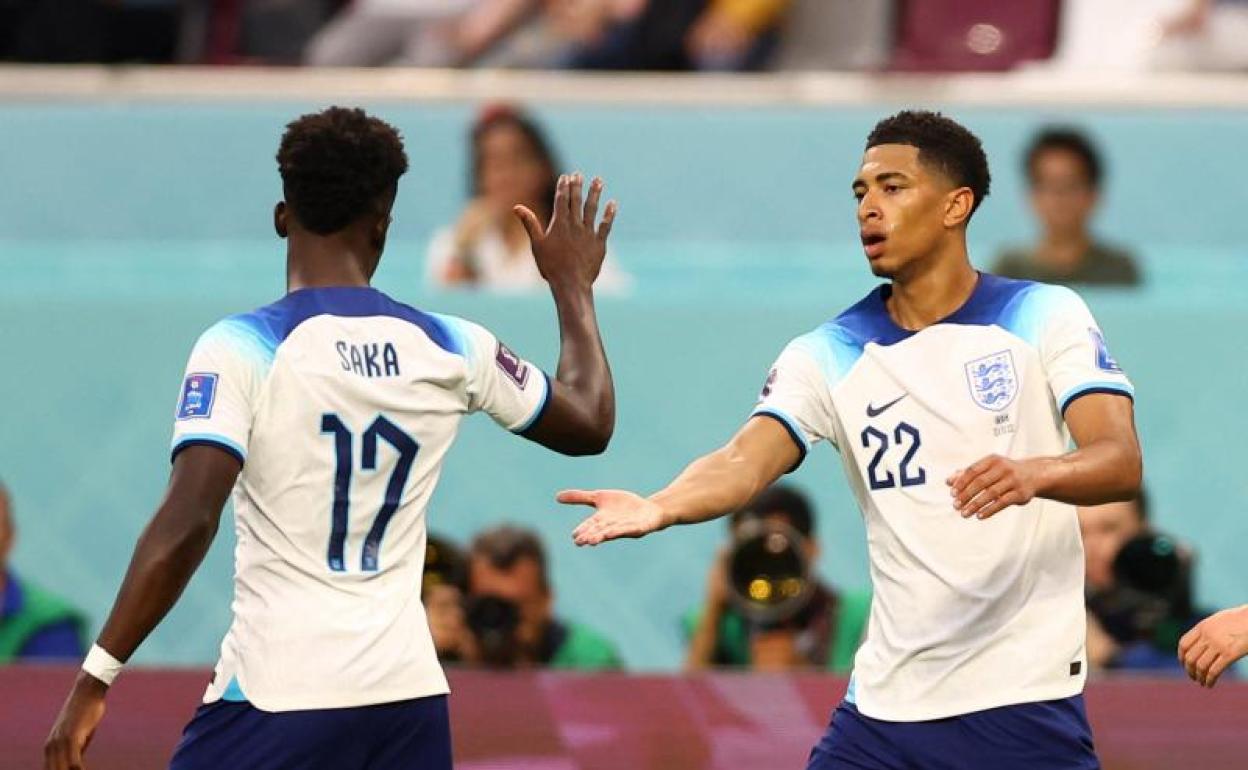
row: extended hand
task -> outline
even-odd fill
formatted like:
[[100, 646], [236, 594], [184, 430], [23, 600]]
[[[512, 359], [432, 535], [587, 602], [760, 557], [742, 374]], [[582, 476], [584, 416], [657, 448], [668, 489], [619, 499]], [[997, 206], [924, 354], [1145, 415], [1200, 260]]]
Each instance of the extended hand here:
[[1224, 610], [1203, 620], [1180, 639], [1178, 655], [1189, 676], [1204, 687], [1213, 687], [1224, 670], [1240, 658], [1248, 654], [1248, 604], [1242, 607]]
[[573, 540], [578, 546], [593, 545], [620, 538], [638, 538], [666, 527], [661, 508], [654, 502], [630, 492], [619, 490], [598, 490], [594, 491], [566, 490], [558, 494], [556, 498], [559, 503], [587, 505], [596, 508], [595, 513], [583, 521], [573, 532]]
[[577, 286], [590, 287], [599, 275], [605, 256], [607, 240], [618, 208], [614, 201], [608, 202], [601, 223], [595, 228], [598, 206], [604, 183], [597, 177], [591, 182], [588, 196], [582, 204], [583, 177], [579, 173], [559, 177], [550, 221], [544, 230], [535, 214], [524, 205], [517, 205], [513, 211], [526, 228], [539, 272], [548, 283], [570, 282]]
[[990, 455], [962, 470], [956, 472], [947, 479], [956, 510], [965, 518], [987, 519], [1010, 505], [1024, 505], [1034, 498], [1037, 490], [1038, 468], [1033, 462], [1013, 460], [999, 455]]
[[80, 672], [77, 680], [55, 723], [45, 745], [44, 770], [85, 770], [83, 755], [105, 713], [105, 697], [107, 686], [85, 672]]

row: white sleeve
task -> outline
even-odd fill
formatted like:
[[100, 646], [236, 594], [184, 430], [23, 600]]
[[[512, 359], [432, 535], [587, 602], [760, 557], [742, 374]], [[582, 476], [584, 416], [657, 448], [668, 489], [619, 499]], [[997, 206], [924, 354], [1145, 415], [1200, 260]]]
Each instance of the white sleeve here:
[[544, 412], [550, 397], [551, 385], [547, 376], [541, 369], [521, 358], [482, 326], [459, 319], [452, 319], [465, 343], [468, 369], [467, 389], [470, 412], [483, 411], [490, 415], [499, 425], [515, 433], [522, 433], [536, 423]]
[[1134, 390], [1129, 380], [1109, 351], [1103, 334], [1084, 301], [1074, 292], [1064, 288], [1054, 288], [1054, 304], [1047, 315], [1041, 339], [1040, 349], [1049, 386], [1056, 403], [1062, 413], [1076, 398], [1091, 393], [1114, 393], [1133, 398]]
[[834, 443], [832, 407], [825, 377], [818, 363], [802, 339], [789, 344], [776, 360], [769, 373], [758, 403], [751, 415], [768, 417], [777, 420], [784, 426], [798, 446], [801, 456], [795, 468], [800, 464], [811, 447], [820, 440], [826, 439]]
[[211, 328], [199, 338], [189, 358], [176, 408], [171, 453], [173, 458], [183, 449], [193, 445], [212, 445], [229, 452], [241, 462], [246, 460], [253, 417], [253, 406], [269, 364], [262, 345], [258, 345], [244, 328], [227, 319]]

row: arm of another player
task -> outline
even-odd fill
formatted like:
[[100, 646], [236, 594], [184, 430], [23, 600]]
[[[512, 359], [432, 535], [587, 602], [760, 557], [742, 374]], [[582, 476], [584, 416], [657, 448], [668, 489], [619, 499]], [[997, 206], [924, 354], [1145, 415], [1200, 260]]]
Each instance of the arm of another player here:
[[1179, 659], [1192, 679], [1205, 687], [1213, 687], [1222, 673], [1239, 659], [1248, 656], [1248, 604], [1240, 607], [1223, 610], [1203, 620], [1181, 638], [1178, 650]]
[[965, 518], [987, 519], [1010, 505], [1023, 505], [1038, 497], [1079, 505], [1091, 505], [1131, 499], [1138, 493], [1142, 474], [1142, 457], [1134, 422], [1133, 402], [1123, 394], [1089, 393], [1072, 402], [1066, 409], [1065, 419], [1077, 448], [1073, 451], [1059, 456], [1016, 460], [998, 455], [991, 455], [952, 475], [947, 481], [958, 512]]
[[578, 174], [559, 178], [551, 220], [544, 230], [533, 211], [521, 205], [514, 210], [528, 232], [537, 266], [551, 289], [557, 311], [561, 340], [561, 352], [556, 376], [551, 382], [550, 400], [542, 416], [523, 435], [558, 452], [571, 455], [599, 454], [606, 449], [614, 430], [615, 414], [614, 386], [598, 326], [592, 288], [605, 258], [607, 240], [618, 208], [614, 200], [607, 204], [601, 223], [594, 227], [604, 183], [596, 178], [591, 182], [587, 198], [582, 202], [583, 178]]
[[[221, 511], [242, 466], [233, 455], [211, 446], [190, 446], [177, 454], [165, 498], [138, 541], [118, 596], [96, 643], [119, 661], [125, 661], [168, 613], [199, 566], [217, 532]], [[45, 769], [50, 770], [76, 770], [84, 767], [82, 756], [104, 714], [104, 699], [109, 686], [85, 672], [80, 672], [45, 744]]]
[[558, 493], [557, 500], [562, 503], [593, 506], [596, 510], [573, 531], [573, 538], [577, 545], [594, 545], [620, 538], [637, 538], [673, 525], [703, 522], [740, 509], [799, 461], [801, 452], [788, 431], [777, 421], [765, 416], [755, 416], [725, 446], [693, 462], [667, 487], [648, 498], [623, 490], [568, 490]]

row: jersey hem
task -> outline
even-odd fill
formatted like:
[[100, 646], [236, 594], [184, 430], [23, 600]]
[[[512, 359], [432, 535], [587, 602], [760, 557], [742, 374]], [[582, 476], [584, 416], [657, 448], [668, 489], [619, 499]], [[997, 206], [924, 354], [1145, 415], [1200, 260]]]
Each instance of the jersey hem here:
[[[246, 702], [258, 710], [275, 713], [280, 712], [364, 707], [450, 694], [449, 685], [443, 684], [434, 688], [405, 689], [379, 692], [371, 690], [366, 696], [358, 693], [331, 695], [313, 695], [293, 699], [275, 698], [254, 698], [249, 693]], [[214, 697], [206, 692], [200, 702], [205, 705], [224, 700], [220, 693]]]
[[895, 709], [883, 708], [879, 710], [868, 695], [865, 705], [861, 687], [857, 688], [853, 705], [865, 716], [881, 721], [900, 722], [920, 722], [961, 716], [997, 708], [1056, 700], [1073, 697], [1082, 693], [1084, 689], [1084, 682], [1081, 678], [1074, 686], [1067, 684], [1062, 687], [1035, 688], [1017, 691], [994, 698], [968, 700], [937, 708]]
[[773, 407], [766, 407], [755, 410], [751, 416], [760, 416], [769, 418], [777, 421], [784, 427], [796, 445], [799, 451], [799, 458], [785, 473], [790, 473], [798, 469], [804, 461], [809, 450], [809, 446], [800, 429], [789, 415]]
[[241, 464], [245, 464], [246, 457], [245, 452], [238, 444], [222, 436], [211, 434], [193, 434], [181, 437], [176, 441], [171, 449], [170, 461], [172, 463], [180, 452], [192, 446], [211, 446], [222, 450], [233, 456]]

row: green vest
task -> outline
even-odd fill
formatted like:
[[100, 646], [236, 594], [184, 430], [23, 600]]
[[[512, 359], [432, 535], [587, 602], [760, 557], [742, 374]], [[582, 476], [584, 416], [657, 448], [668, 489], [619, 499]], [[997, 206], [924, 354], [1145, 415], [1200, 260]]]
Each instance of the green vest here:
[[[833, 636], [829, 641], [826, 670], [836, 673], [847, 673], [852, 670], [854, 656], [864, 636], [869, 615], [871, 602], [871, 592], [867, 590], [842, 592], [838, 598]], [[718, 650], [727, 660], [730, 665], [744, 666], [750, 664], [749, 630], [745, 620], [738, 612], [730, 609], [721, 616], [718, 632]], [[689, 611], [683, 618], [684, 631], [687, 640], [691, 639], [701, 618], [701, 608]]]
[[17, 583], [23, 594], [21, 606], [15, 614], [0, 619], [0, 665], [13, 662], [31, 637], [51, 625], [68, 621], [76, 626], [80, 638], [85, 635], [86, 622], [84, 617], [64, 600], [29, 583], [21, 582], [11, 572], [8, 577]]
[[561, 669], [597, 670], [622, 668], [622, 661], [613, 646], [608, 640], [586, 627], [575, 623], [567, 622], [565, 626], [566, 636], [555, 652], [548, 665], [552, 668]]

